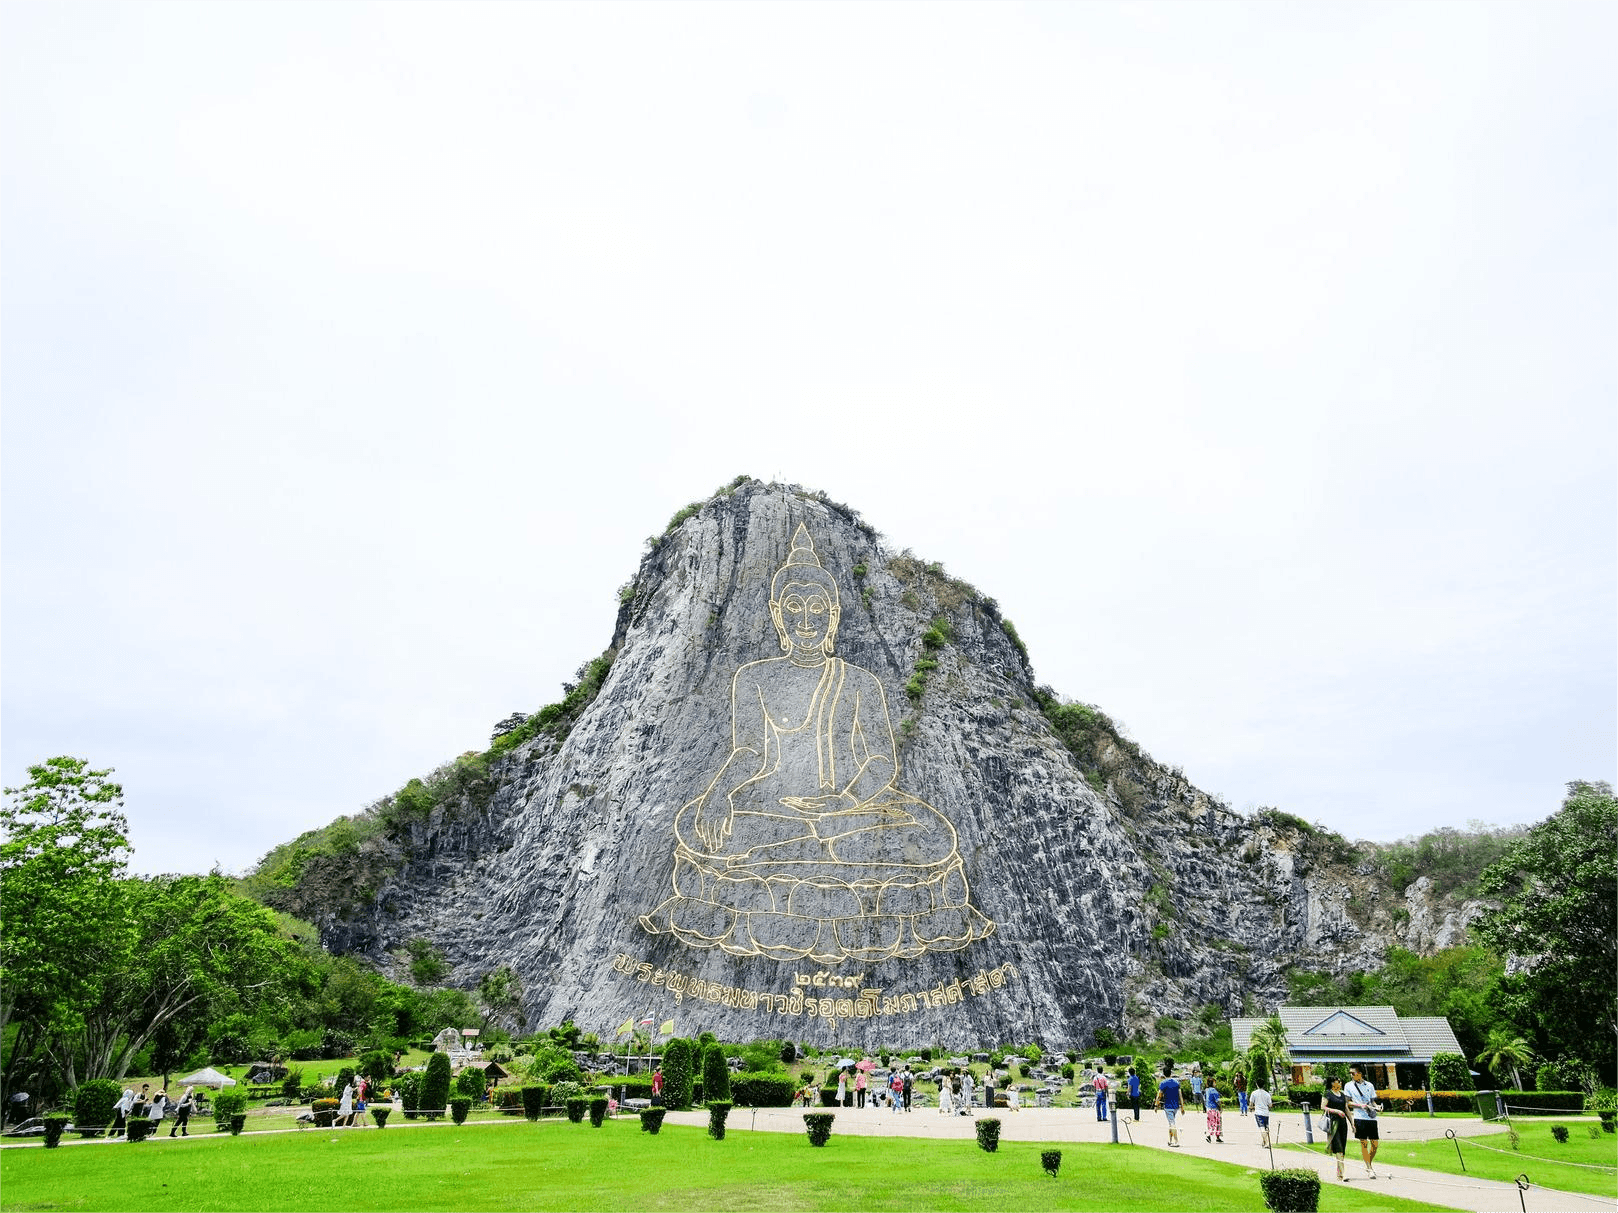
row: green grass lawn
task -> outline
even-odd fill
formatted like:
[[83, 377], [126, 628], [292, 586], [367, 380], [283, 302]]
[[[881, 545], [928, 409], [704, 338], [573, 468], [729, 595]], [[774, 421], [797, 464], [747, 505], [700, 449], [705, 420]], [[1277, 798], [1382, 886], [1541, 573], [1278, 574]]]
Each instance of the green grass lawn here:
[[[100, 1143], [48, 1151], [36, 1148], [0, 1150], [0, 1208], [110, 1210], [413, 1210], [417, 1209], [736, 1210], [1253, 1210], [1263, 1208], [1256, 1172], [1236, 1166], [1130, 1146], [1004, 1143], [997, 1154], [984, 1153], [974, 1142], [837, 1136], [819, 1150], [798, 1135], [734, 1131], [717, 1143], [699, 1129], [670, 1125], [655, 1137], [639, 1131], [638, 1120], [623, 1119], [596, 1129], [563, 1121], [359, 1132], [325, 1131], [255, 1137], [210, 1137], [186, 1143]], [[1436, 1210], [1444, 1207], [1394, 1200], [1375, 1192], [1322, 1185], [1321, 1210]], [[1049, 1147], [1064, 1152], [1060, 1176], [1053, 1182], [1041, 1169], [1040, 1151]]]
[[[1462, 1139], [1460, 1148], [1467, 1175], [1508, 1183], [1524, 1172], [1536, 1186], [1618, 1199], [1618, 1139], [1606, 1133], [1590, 1138], [1588, 1130], [1597, 1122], [1517, 1118], [1513, 1121], [1519, 1140], [1514, 1152], [1507, 1132]], [[1392, 1169], [1402, 1165], [1456, 1174], [1463, 1173], [1454, 1142], [1445, 1138], [1421, 1142], [1395, 1139], [1382, 1141], [1377, 1160], [1378, 1167]], [[1350, 1137], [1347, 1154], [1351, 1168], [1361, 1167], [1358, 1144]], [[1552, 1124], [1566, 1125], [1570, 1137], [1565, 1144], [1556, 1142], [1549, 1129]], [[1308, 1149], [1322, 1154], [1321, 1146], [1289, 1145], [1289, 1149]]]

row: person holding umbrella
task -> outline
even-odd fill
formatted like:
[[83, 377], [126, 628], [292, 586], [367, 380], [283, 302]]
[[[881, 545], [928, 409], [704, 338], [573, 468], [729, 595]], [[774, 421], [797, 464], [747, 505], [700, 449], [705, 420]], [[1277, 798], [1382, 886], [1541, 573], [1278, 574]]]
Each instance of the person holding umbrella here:
[[863, 1062], [856, 1066], [856, 1071], [854, 1083], [856, 1103], [857, 1107], [863, 1109], [866, 1105], [866, 1100], [868, 1081], [868, 1070]]

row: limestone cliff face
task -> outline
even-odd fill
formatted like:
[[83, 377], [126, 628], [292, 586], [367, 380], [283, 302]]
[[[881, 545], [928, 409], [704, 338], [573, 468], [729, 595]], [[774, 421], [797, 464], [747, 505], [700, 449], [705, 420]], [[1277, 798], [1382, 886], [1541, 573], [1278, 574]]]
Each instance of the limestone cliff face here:
[[[394, 823], [324, 875], [317, 863], [282, 903], [316, 921], [326, 943], [387, 964], [409, 938], [434, 941], [469, 988], [487, 971], [509, 964], [521, 980], [529, 1024], [571, 1020], [608, 1032], [626, 1018], [674, 1019], [680, 1033], [770, 1037], [849, 1045], [1040, 1041], [1051, 1047], [1088, 1047], [1095, 1029], [1149, 1021], [1214, 1002], [1236, 1011], [1245, 994], [1273, 1004], [1293, 964], [1368, 968], [1393, 943], [1423, 951], [1452, 942], [1476, 908], [1388, 889], [1310, 832], [1233, 813], [1118, 735], [1098, 712], [1060, 707], [1035, 685], [1025, 654], [989, 598], [906, 555], [894, 554], [847, 508], [794, 488], [746, 482], [706, 503], [652, 547], [622, 603], [610, 650], [611, 670], [568, 728], [549, 726], [491, 760], [485, 777], [426, 814]], [[820, 739], [820, 789], [836, 795], [853, 767], [829, 775], [827, 747], [848, 746], [866, 781], [836, 802], [735, 817], [733, 834], [717, 847], [698, 838], [690, 809], [735, 751], [755, 769], [770, 760], [740, 742], [748, 709], [732, 703], [738, 669], [760, 665], [780, 684], [754, 681], [739, 699], [777, 700], [765, 729], [782, 782]], [[835, 590], [837, 683], [830, 676], [800, 701], [770, 612], [772, 579], [792, 557], [801, 526]], [[874, 700], [885, 699], [890, 748]], [[790, 732], [807, 711], [814, 734]], [[357, 903], [329, 891], [361, 886]]]

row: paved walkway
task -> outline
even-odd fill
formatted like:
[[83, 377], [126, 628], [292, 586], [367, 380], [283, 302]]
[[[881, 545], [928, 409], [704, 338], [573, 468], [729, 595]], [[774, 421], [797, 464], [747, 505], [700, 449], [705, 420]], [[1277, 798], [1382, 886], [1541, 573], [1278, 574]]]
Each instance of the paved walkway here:
[[[1367, 1177], [1354, 1140], [1349, 1141], [1348, 1184], [1399, 1197], [1481, 1213], [1570, 1213], [1618, 1213], [1618, 1200], [1533, 1186], [1521, 1198], [1515, 1185], [1400, 1165], [1399, 1141], [1438, 1139], [1452, 1128], [1459, 1137], [1498, 1134], [1501, 1127], [1476, 1120], [1392, 1116], [1381, 1121], [1383, 1136], [1374, 1180]], [[919, 1108], [908, 1114], [869, 1109], [838, 1109], [835, 1134], [975, 1140], [975, 1128], [967, 1117], [940, 1115], [935, 1108]], [[1111, 1143], [1111, 1124], [1096, 1121], [1093, 1109], [1023, 1109], [1016, 1113], [1000, 1109], [1001, 1140]], [[1181, 1114], [1180, 1152], [1256, 1169], [1269, 1169], [1272, 1153], [1260, 1145], [1261, 1136], [1251, 1118], [1228, 1113], [1224, 1118], [1225, 1143], [1204, 1142], [1201, 1113]], [[727, 1119], [728, 1131], [804, 1132], [803, 1109], [764, 1109], [734, 1108]], [[1143, 1109], [1141, 1121], [1119, 1120], [1119, 1142], [1168, 1150], [1166, 1124], [1163, 1114]], [[1323, 1186], [1339, 1184], [1331, 1158], [1293, 1150], [1274, 1150], [1274, 1167], [1311, 1168], [1320, 1173]], [[1279, 1142], [1303, 1143], [1305, 1134], [1301, 1113], [1272, 1115], [1272, 1137]], [[667, 1123], [706, 1126], [706, 1112], [669, 1112]], [[1532, 1177], [1532, 1160], [1525, 1160], [1522, 1169]], [[1325, 1140], [1316, 1120], [1316, 1141]]]

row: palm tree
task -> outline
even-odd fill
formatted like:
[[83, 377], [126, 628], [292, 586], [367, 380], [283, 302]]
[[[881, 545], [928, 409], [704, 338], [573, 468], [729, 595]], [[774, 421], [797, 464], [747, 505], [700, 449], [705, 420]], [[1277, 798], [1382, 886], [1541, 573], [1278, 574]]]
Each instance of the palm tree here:
[[1498, 1073], [1505, 1069], [1510, 1069], [1517, 1090], [1523, 1089], [1517, 1067], [1530, 1063], [1533, 1057], [1532, 1050], [1524, 1038], [1517, 1037], [1508, 1041], [1504, 1034], [1498, 1032], [1491, 1035], [1488, 1047], [1477, 1055], [1477, 1060], [1493, 1072]]
[[1289, 1067], [1291, 1062], [1287, 1027], [1278, 1015], [1273, 1015], [1253, 1029], [1249, 1047], [1249, 1056], [1256, 1061], [1262, 1060], [1270, 1071], [1272, 1091], [1277, 1073], [1282, 1067]]

